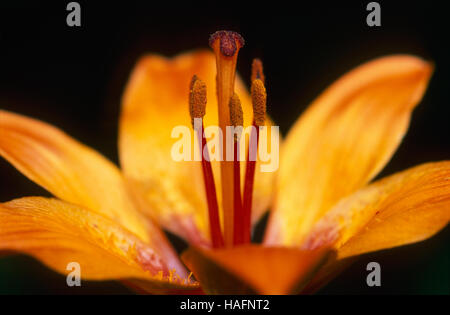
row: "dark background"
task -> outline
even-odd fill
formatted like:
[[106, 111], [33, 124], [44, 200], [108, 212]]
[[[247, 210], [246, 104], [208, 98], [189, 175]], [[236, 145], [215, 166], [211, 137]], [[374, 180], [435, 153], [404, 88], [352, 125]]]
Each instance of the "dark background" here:
[[[436, 69], [427, 92], [420, 106], [415, 110], [409, 131], [398, 151], [380, 177], [424, 162], [450, 159], [449, 91], [450, 71], [448, 42], [449, 29], [443, 8], [430, 1], [380, 1], [382, 26], [370, 28], [366, 24], [366, 6], [369, 1], [317, 1], [313, 4], [270, 2], [218, 2], [213, 5], [190, 1], [181, 5], [172, 1], [165, 6], [151, 2], [121, 2], [80, 1], [82, 12], [82, 27], [66, 26], [66, 6], [69, 1], [47, 2], [15, 1], [0, 4], [0, 108], [35, 117], [55, 125], [117, 162], [117, 126], [121, 94], [133, 65], [140, 55], [151, 52], [174, 55], [184, 51], [207, 46], [208, 35], [219, 29], [238, 30], [246, 40], [246, 47], [240, 51], [238, 70], [248, 84], [252, 58], [259, 57], [264, 63], [268, 94], [268, 111], [284, 134], [311, 101], [325, 88], [342, 74], [363, 62], [379, 56], [394, 53], [411, 53], [433, 61]], [[320, 292], [329, 294], [350, 293], [450, 294], [449, 274], [450, 232], [448, 227], [435, 237], [424, 242], [392, 250], [366, 255]], [[64, 278], [25, 256], [0, 258], [0, 293], [128, 293], [126, 289], [114, 282], [101, 283], [83, 282], [82, 288], [67, 288]], [[44, 190], [32, 183], [3, 160], [0, 160], [0, 202], [27, 195], [49, 195]], [[382, 287], [367, 288], [365, 267], [369, 261], [380, 262], [382, 270]]]

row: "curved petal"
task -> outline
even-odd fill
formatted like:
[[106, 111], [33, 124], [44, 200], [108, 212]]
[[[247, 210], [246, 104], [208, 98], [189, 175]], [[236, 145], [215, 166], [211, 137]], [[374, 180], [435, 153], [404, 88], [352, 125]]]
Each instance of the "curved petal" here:
[[331, 252], [323, 248], [316, 250], [300, 250], [296, 248], [276, 247], [265, 247], [258, 245], [245, 245], [237, 247], [222, 249], [205, 249], [190, 247], [182, 256], [183, 260], [201, 283], [203, 289], [209, 294], [292, 294], [298, 292], [308, 281], [325, 261]]
[[[149, 55], [140, 59], [132, 73], [124, 94], [120, 124], [119, 148], [121, 165], [134, 191], [140, 191], [139, 196], [144, 212], [159, 221], [164, 227], [194, 244], [205, 244], [209, 242], [209, 235], [205, 192], [202, 179], [200, 162], [177, 162], [172, 159], [171, 152], [172, 147], [179, 139], [171, 137], [173, 127], [186, 125], [193, 134], [188, 107], [189, 85], [194, 74], [207, 84], [208, 102], [205, 119], [205, 127], [218, 124], [218, 108], [215, 89], [216, 68], [214, 54], [208, 51], [200, 51], [181, 55], [171, 59], [156, 55]], [[254, 198], [254, 222], [268, 206], [272, 190], [271, 181], [272, 173], [260, 173], [257, 167]], [[238, 77], [236, 83], [236, 91], [241, 99], [246, 126], [252, 122], [251, 98]], [[219, 163], [213, 161], [213, 167], [219, 204], [221, 206], [221, 193]]]
[[404, 55], [396, 55], [377, 59], [362, 65], [351, 71], [333, 84], [320, 96], [300, 118], [289, 133], [281, 152], [281, 158], [275, 205], [266, 236], [266, 242], [271, 244], [300, 245], [314, 223], [338, 201], [362, 187], [378, 173], [394, 153], [407, 129], [412, 111], [423, 96], [433, 68], [430, 64], [416, 57]]
[[0, 154], [27, 177], [64, 201], [79, 205], [102, 215], [119, 223], [148, 243], [176, 267], [180, 266], [179, 260], [159, 228], [140, 214], [134, 206], [132, 201], [126, 191], [127, 188], [117, 167], [95, 151], [79, 143], [58, 129], [43, 122], [5, 111], [0, 110]]
[[450, 219], [450, 160], [445, 162], [429, 163], [418, 166], [373, 183], [341, 201], [316, 224], [303, 247], [310, 249], [323, 246], [333, 246], [337, 251], [337, 258], [340, 259], [373, 251], [389, 248], [421, 241], [432, 236], [447, 225]]
[[189, 282], [173, 272], [161, 256], [148, 245], [113, 221], [80, 207], [59, 200], [39, 197], [27, 197], [0, 204], [0, 251], [14, 251], [28, 254], [38, 259], [48, 266], [61, 273], [68, 274], [72, 271], [72, 267], [67, 270], [68, 263], [75, 262], [80, 265], [80, 274], [83, 279], [95, 280], [118, 279], [138, 279], [156, 290], [163, 290], [185, 288], [195, 289], [197, 285]]

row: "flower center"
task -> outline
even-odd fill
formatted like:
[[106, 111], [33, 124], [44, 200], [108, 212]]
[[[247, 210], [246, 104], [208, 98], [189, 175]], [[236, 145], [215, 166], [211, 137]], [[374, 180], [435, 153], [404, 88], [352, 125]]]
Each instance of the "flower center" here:
[[[249, 243], [251, 238], [251, 213], [256, 157], [256, 152], [247, 151], [246, 169], [244, 183], [244, 193], [241, 197], [240, 165], [238, 148], [240, 139], [235, 133], [233, 140], [233, 146], [227, 146], [228, 138], [221, 149], [221, 156], [229, 156], [230, 152], [226, 151], [233, 149], [234, 160], [223, 159], [220, 163], [221, 177], [223, 220], [224, 232], [222, 236], [218, 210], [216, 192], [212, 170], [208, 156], [202, 157], [202, 168], [208, 207], [210, 231], [213, 247], [217, 248]], [[227, 31], [218, 31], [210, 36], [209, 43], [215, 54], [216, 58], [217, 76], [218, 119], [220, 129], [224, 132], [228, 126], [243, 127], [243, 117], [241, 104], [238, 95], [234, 92], [236, 63], [239, 50], [244, 46], [244, 40], [238, 33]], [[249, 148], [257, 146], [259, 135], [259, 126], [263, 126], [265, 122], [266, 100], [266, 91], [264, 85], [264, 75], [262, 69], [262, 62], [256, 58], [252, 65], [252, 78], [253, 127], [249, 139]], [[200, 79], [194, 76], [191, 83], [189, 102], [192, 121], [196, 118], [201, 120], [205, 114], [206, 100], [206, 86]], [[206, 144], [206, 140], [203, 134], [203, 122], [200, 127], [195, 130], [199, 139], [200, 151], [208, 154], [207, 150], [203, 150]]]

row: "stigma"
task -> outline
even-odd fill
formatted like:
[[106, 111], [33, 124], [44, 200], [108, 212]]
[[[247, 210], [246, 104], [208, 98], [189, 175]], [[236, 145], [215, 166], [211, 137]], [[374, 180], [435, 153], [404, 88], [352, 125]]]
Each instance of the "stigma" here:
[[238, 51], [241, 48], [245, 45], [245, 41], [241, 35], [235, 32], [222, 30], [223, 31], [218, 31], [212, 34], [209, 39], [209, 46], [215, 50], [215, 52], [217, 48], [223, 56], [228, 57], [233, 57]]

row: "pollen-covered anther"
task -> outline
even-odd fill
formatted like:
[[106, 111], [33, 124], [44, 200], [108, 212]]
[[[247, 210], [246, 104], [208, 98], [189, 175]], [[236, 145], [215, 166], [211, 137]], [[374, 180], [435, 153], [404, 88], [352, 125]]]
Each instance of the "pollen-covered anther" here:
[[251, 81], [253, 82], [254, 80], [259, 79], [263, 82], [261, 83], [265, 83], [265, 77], [263, 71], [263, 65], [261, 60], [257, 58], [255, 58], [252, 63]]
[[234, 93], [230, 100], [229, 106], [230, 110], [230, 121], [233, 126], [242, 126], [243, 124], [243, 113], [241, 103], [239, 98], [237, 94], [235, 93]]
[[256, 79], [252, 81], [251, 90], [251, 94], [253, 109], [253, 113], [254, 121], [255, 125], [260, 126], [266, 125], [265, 124], [266, 104], [267, 96], [265, 87], [261, 79]]
[[[243, 113], [241, 103], [239, 98], [237, 94], [235, 93], [234, 93], [230, 100], [229, 104], [230, 114], [230, 122], [233, 127], [243, 126]], [[239, 140], [239, 135], [235, 133], [235, 140]]]
[[236, 32], [230, 31], [221, 30], [216, 32], [211, 35], [209, 39], [209, 43], [210, 47], [214, 49], [218, 48], [223, 55], [227, 57], [233, 57], [237, 51], [244, 46], [245, 42], [242, 36]]
[[206, 84], [195, 75], [194, 75], [191, 81], [190, 87], [189, 102], [189, 108], [191, 119], [192, 124], [194, 124], [194, 118], [203, 118], [205, 114], [207, 101], [207, 89]]

